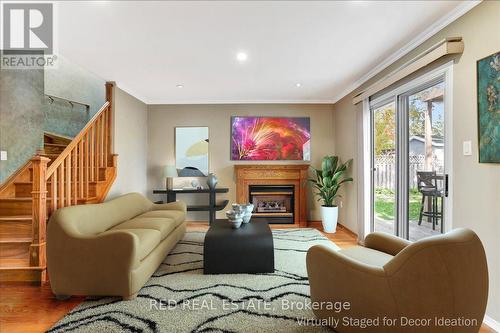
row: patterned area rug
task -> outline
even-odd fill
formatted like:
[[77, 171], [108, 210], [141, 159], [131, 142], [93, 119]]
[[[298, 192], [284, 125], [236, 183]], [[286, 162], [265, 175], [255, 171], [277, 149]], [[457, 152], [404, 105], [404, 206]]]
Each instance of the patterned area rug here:
[[103, 298], [96, 300], [87, 300], [67, 315], [47, 332], [143, 332], [147, 333], [182, 332], [325, 332], [330, 330], [320, 327], [301, 325], [300, 319], [312, 319], [314, 315], [307, 305], [310, 301], [309, 290], [305, 260], [307, 251], [313, 245], [322, 244], [338, 250], [339, 248], [315, 229], [278, 229], [273, 231], [275, 254], [275, 272], [267, 274], [243, 274], [203, 275], [203, 248], [204, 232], [188, 232], [168, 256], [134, 300], [126, 301], [116, 298]]

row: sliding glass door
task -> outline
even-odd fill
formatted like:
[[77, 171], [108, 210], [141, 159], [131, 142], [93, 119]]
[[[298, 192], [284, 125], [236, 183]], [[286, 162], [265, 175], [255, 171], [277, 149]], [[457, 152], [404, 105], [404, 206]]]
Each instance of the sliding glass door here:
[[447, 137], [445, 130], [447, 113], [445, 99], [446, 80], [444, 74], [423, 82], [407, 85], [399, 90], [371, 102], [372, 134], [371, 164], [372, 176], [372, 207], [371, 230], [390, 233], [413, 241], [445, 231], [447, 192], [448, 181], [446, 161]]
[[408, 205], [408, 213], [405, 220], [405, 231], [407, 238], [413, 241], [432, 235], [444, 232], [444, 202], [446, 175], [445, 177], [444, 145], [445, 141], [444, 124], [444, 82], [440, 80], [436, 82], [432, 82], [403, 97], [404, 109], [407, 116], [407, 152], [405, 156], [407, 169], [406, 186]]
[[373, 143], [373, 195], [374, 216], [373, 217], [373, 231], [379, 231], [393, 234], [397, 234], [396, 213], [397, 213], [396, 204], [396, 188], [397, 184], [396, 175], [396, 120], [395, 105], [394, 101], [384, 101], [382, 104], [372, 109]]

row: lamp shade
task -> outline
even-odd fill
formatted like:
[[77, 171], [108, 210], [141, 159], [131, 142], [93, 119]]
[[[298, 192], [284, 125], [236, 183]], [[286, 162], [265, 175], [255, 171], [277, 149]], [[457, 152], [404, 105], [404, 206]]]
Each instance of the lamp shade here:
[[169, 165], [164, 168], [164, 177], [177, 177], [178, 175], [176, 167], [172, 165]]

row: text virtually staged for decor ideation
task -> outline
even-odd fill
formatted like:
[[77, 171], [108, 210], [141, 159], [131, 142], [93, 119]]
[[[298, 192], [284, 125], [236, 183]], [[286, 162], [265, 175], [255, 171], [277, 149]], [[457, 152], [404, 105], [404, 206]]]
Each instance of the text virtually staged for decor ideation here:
[[447, 327], [451, 328], [468, 327], [473, 327], [478, 325], [477, 319], [460, 316], [454, 317], [434, 316], [428, 317], [392, 316], [383, 314], [367, 317], [358, 317], [350, 316], [349, 312], [352, 308], [351, 302], [343, 301], [326, 301], [316, 302], [308, 300], [298, 300], [282, 299], [277, 303], [267, 300], [255, 298], [239, 302], [224, 299], [219, 301], [215, 301], [211, 299], [196, 299], [184, 300], [180, 303], [174, 300], [162, 299], [149, 299], [149, 311], [169, 311], [173, 310], [190, 311], [213, 311], [217, 312], [221, 311], [230, 313], [236, 311], [254, 311], [259, 312], [264, 311], [269, 313], [275, 311], [283, 312], [296, 310], [303, 311], [314, 311], [323, 310], [332, 312], [339, 315], [335, 317], [329, 317], [321, 319], [309, 317], [303, 317], [299, 316], [295, 318], [298, 326], [320, 326], [336, 328], [343, 327], [350, 327], [362, 329], [373, 327], [405, 327], [410, 328]]

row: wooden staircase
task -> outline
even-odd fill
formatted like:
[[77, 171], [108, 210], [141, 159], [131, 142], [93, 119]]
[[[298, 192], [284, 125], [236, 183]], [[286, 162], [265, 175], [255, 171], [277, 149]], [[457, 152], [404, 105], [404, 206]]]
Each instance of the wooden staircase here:
[[73, 138], [60, 135], [55, 133], [45, 132], [44, 135], [44, 144], [43, 151], [42, 155], [52, 160], [47, 164], [49, 165], [58, 157], [71, 142]]
[[75, 138], [68, 138], [52, 133], [44, 133], [44, 148], [0, 186], [0, 282], [13, 281], [32, 281], [41, 282], [47, 280], [45, 251], [46, 233], [46, 224], [52, 212], [59, 208], [67, 206], [103, 202], [116, 176], [117, 156], [112, 153], [112, 125], [111, 99], [113, 85], [109, 82], [106, 86], [107, 101]]

